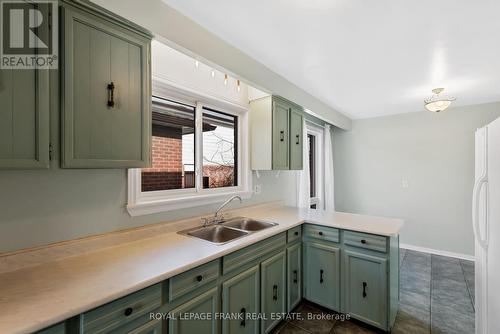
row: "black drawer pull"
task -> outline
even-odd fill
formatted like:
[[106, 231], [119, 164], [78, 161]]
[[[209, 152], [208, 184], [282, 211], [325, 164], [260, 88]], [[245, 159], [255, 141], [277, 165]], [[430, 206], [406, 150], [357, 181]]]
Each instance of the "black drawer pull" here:
[[298, 236], [299, 234], [299, 232], [297, 231], [293, 233], [295, 234], [293, 235]]
[[367, 297], [366, 289], [367, 287], [367, 283], [365, 282], [363, 282], [363, 291], [362, 295], [364, 299], [365, 298]]
[[241, 328], [246, 326], [246, 309], [244, 308], [242, 308], [240, 312], [242, 315], [242, 319], [240, 323]]
[[320, 236], [323, 236], [323, 232], [321, 230], [319, 233]]
[[300, 138], [299, 140], [300, 136], [298, 133], [296, 136], [296, 145], [299, 145], [300, 143]]
[[203, 276], [202, 275], [198, 275], [196, 278], [197, 281], [200, 282], [203, 280]]
[[280, 141], [283, 142], [284, 140], [284, 132], [282, 129], [280, 132]]
[[322, 268], [320, 271], [320, 283], [323, 283], [324, 281], [324, 276], [323, 278], [324, 272], [324, 271]]
[[131, 307], [129, 307], [125, 309], [124, 314], [124, 315], [128, 317], [129, 316], [133, 313], [133, 308]]
[[294, 277], [293, 279], [293, 283], [296, 283], [294, 284], [298, 283], [298, 274], [297, 270], [294, 270], [293, 273]]
[[273, 300], [276, 301], [278, 300], [278, 287], [275, 283], [275, 285], [273, 285]]
[[368, 242], [364, 239], [362, 239], [361, 242], [362, 244], [366, 244]]
[[115, 104], [114, 99], [114, 91], [115, 87], [113, 82], [112, 82], [107, 85], [108, 93], [108, 97], [107, 106], [110, 107], [114, 107]]

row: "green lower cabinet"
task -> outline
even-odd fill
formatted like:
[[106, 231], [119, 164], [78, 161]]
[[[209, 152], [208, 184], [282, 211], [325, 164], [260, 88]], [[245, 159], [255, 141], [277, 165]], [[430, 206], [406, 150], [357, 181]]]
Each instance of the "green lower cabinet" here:
[[170, 312], [175, 319], [169, 319], [168, 334], [185, 334], [200, 333], [215, 334], [219, 332], [219, 321], [214, 314], [219, 313], [219, 289], [215, 287], [194, 298]]
[[346, 250], [344, 254], [344, 304], [344, 312], [349, 314], [354, 318], [386, 330], [387, 322], [387, 259]]
[[293, 310], [300, 302], [302, 297], [302, 288], [301, 279], [302, 275], [301, 252], [301, 243], [299, 242], [287, 248], [287, 311], [289, 312]]
[[304, 270], [305, 298], [310, 301], [336, 311], [340, 311], [340, 249], [331, 245], [309, 242], [304, 243], [304, 253], [305, 265]]
[[261, 312], [264, 318], [261, 322], [261, 333], [269, 333], [281, 320], [274, 315], [278, 314], [282, 314], [286, 312], [285, 284], [286, 284], [285, 275], [286, 266], [285, 251], [283, 251], [261, 263]]
[[259, 265], [257, 265], [231, 278], [223, 283], [222, 292], [222, 309], [224, 315], [239, 315], [242, 319], [222, 319], [222, 333], [227, 334], [241, 333], [254, 334], [259, 333], [259, 322], [257, 318], [252, 318], [252, 315], [258, 314], [260, 301], [260, 276]]
[[34, 334], [64, 334], [66, 333], [65, 324], [66, 323], [62, 322], [44, 329], [40, 331], [38, 331]]
[[130, 334], [162, 334], [162, 328], [163, 328], [162, 324], [162, 320], [155, 320], [147, 323], [127, 333]]

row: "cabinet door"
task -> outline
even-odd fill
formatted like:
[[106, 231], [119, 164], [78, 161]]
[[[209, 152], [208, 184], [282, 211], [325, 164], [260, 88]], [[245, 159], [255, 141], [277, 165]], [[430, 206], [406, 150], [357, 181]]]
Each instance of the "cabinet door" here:
[[259, 266], [257, 265], [239, 274], [223, 283], [222, 302], [222, 306], [223, 314], [238, 314], [241, 319], [222, 319], [222, 332], [225, 334], [244, 333], [248, 334], [255, 333], [259, 333], [259, 323], [257, 319], [250, 319], [249, 315], [258, 313], [260, 301], [260, 277]]
[[275, 170], [285, 170], [289, 169], [289, 105], [286, 103], [278, 99], [273, 99], [273, 111], [272, 120], [273, 124], [272, 147], [272, 153], [273, 159], [272, 168]]
[[26, 169], [49, 168], [49, 70], [15, 69], [0, 69], [0, 169]]
[[169, 319], [168, 332], [170, 334], [188, 334], [197, 333], [216, 334], [219, 330], [219, 320], [217, 319], [215, 314], [219, 312], [219, 291], [217, 287], [204, 293], [171, 311], [171, 315], [176, 319]]
[[304, 271], [305, 285], [305, 298], [318, 304], [333, 310], [339, 311], [340, 301], [340, 249], [334, 246], [310, 242], [306, 242], [304, 251], [305, 265]]
[[283, 251], [278, 254], [266, 260], [261, 263], [261, 312], [266, 319], [262, 319], [261, 324], [261, 333], [268, 333], [281, 321], [275, 317], [272, 319], [272, 314], [286, 313], [285, 280], [285, 252]]
[[155, 320], [147, 323], [131, 331], [127, 331], [128, 334], [162, 334], [162, 320]]
[[345, 252], [344, 274], [345, 312], [350, 314], [352, 317], [386, 330], [387, 316], [387, 282], [386, 259], [372, 256], [350, 251]]
[[303, 135], [303, 116], [301, 112], [297, 109], [292, 107], [290, 114], [290, 142], [289, 146], [290, 154], [290, 170], [303, 170], [303, 144], [304, 140]]
[[301, 242], [287, 248], [287, 311], [291, 312], [295, 306], [297, 306], [300, 301], [302, 297], [302, 289], [301, 278], [302, 274], [301, 267]]
[[63, 167], [76, 168], [111, 168], [144, 167], [149, 164], [150, 155], [149, 148], [151, 127], [150, 112], [151, 105], [149, 60], [150, 54], [150, 39], [67, 6], [63, 11], [64, 21], [63, 38], [64, 58], [62, 92]]

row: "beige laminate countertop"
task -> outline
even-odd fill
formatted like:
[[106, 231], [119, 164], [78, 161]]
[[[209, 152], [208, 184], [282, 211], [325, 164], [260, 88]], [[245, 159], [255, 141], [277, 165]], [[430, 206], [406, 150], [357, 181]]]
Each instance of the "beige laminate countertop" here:
[[10, 272], [0, 273], [0, 333], [29, 333], [46, 327], [176, 275], [180, 273], [306, 222], [345, 229], [387, 236], [397, 236], [403, 224], [403, 220], [336, 212], [325, 212], [286, 207], [253, 206], [234, 211], [233, 214], [276, 222], [278, 225], [223, 245], [216, 245], [190, 237], [180, 235], [173, 231], [116, 245], [98, 250], [47, 261], [39, 265], [33, 265]]

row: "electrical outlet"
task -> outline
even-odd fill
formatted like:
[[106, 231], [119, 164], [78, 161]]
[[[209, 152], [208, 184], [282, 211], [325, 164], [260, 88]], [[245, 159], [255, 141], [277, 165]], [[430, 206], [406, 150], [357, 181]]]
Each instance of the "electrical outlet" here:
[[258, 195], [259, 194], [261, 194], [261, 185], [258, 185], [258, 184], [254, 186], [254, 193]]
[[401, 184], [402, 188], [406, 189], [409, 188], [409, 183], [407, 179], [402, 179]]

